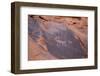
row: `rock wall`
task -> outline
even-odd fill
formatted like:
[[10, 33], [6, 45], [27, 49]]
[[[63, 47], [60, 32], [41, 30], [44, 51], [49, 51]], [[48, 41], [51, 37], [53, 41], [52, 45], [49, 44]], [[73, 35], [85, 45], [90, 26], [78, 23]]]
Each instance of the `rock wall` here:
[[29, 15], [28, 18], [28, 36], [29, 34], [28, 39], [28, 59], [31, 60], [44, 60], [61, 59], [68, 59], [83, 58], [87, 58], [88, 56], [87, 57], [88, 51], [87, 40], [87, 36], [88, 18], [86, 17], [72, 17], [56, 16], [39, 16]]

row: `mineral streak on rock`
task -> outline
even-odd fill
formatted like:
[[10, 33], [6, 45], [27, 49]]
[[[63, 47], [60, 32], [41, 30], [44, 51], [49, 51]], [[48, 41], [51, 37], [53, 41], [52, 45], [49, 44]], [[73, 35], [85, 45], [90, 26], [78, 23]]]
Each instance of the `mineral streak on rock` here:
[[55, 16], [28, 16], [28, 35], [29, 35], [28, 39], [29, 43], [28, 48], [29, 46], [28, 53], [28, 59], [31, 60], [42, 60], [59, 59], [71, 59], [82, 58], [86, 58], [87, 56], [87, 30], [86, 32], [87, 28], [87, 24], [86, 19], [88, 18], [82, 17], [75, 17], [77, 18], [71, 17]]
[[80, 47], [80, 42], [76, 39], [74, 37], [74, 33], [72, 31], [65, 27], [63, 23], [58, 23], [51, 21], [52, 22], [48, 22], [49, 28], [47, 31], [43, 32], [44, 38], [45, 38], [48, 50], [50, 53], [58, 58], [62, 59], [77, 58], [82, 58], [83, 56], [83, 51], [81, 45]]

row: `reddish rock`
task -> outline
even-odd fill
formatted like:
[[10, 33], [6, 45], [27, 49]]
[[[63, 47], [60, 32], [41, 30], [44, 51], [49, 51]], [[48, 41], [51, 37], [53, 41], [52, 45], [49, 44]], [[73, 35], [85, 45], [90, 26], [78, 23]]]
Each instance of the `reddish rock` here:
[[[87, 23], [87, 17], [64, 17], [64, 16], [29, 16], [29, 19], [28, 20], [29, 23], [28, 23], [28, 29], [29, 29], [29, 32], [28, 33], [29, 33], [29, 38], [28, 37], [29, 45], [28, 46], [30, 48], [28, 49], [28, 58], [29, 60], [50, 60], [50, 59], [64, 59], [65, 58], [65, 59], [70, 59], [70, 58], [74, 59], [74, 58], [86, 58], [88, 53], [87, 51], [87, 26], [88, 26], [88, 23]], [[69, 44], [67, 44], [68, 45], [68, 47], [66, 46], [66, 44], [64, 44], [64, 42], [62, 41], [61, 40], [66, 40], [67, 42], [71, 44], [69, 47]], [[65, 28], [66, 32], [68, 32], [67, 30], [69, 30], [69, 32], [68, 35], [65, 35], [63, 31]], [[60, 37], [61, 40], [58, 39], [58, 40], [56, 39], [57, 36], [56, 35], [57, 32], [59, 32], [58, 36]], [[50, 35], [46, 33], [50, 33], [54, 35]], [[60, 34], [61, 33], [61, 31], [63, 32], [62, 34]], [[66, 37], [65, 36], [68, 36], [69, 38]], [[54, 50], [54, 48], [57, 50]], [[51, 43], [52, 45], [49, 44]], [[48, 40], [48, 38], [50, 39]], [[58, 45], [60, 46], [58, 47]], [[64, 47], [65, 45], [66, 47]], [[58, 42], [58, 43], [55, 42]], [[60, 44], [57, 44], [60, 43]], [[33, 20], [35, 20], [33, 21]], [[33, 25], [35, 25], [33, 26]], [[74, 43], [72, 44], [72, 43]], [[49, 48], [49, 47], [51, 47]], [[50, 49], [50, 48], [52, 48]], [[61, 48], [63, 48], [61, 49]], [[64, 49], [64, 48], [66, 48]], [[75, 49], [77, 49], [75, 50]], [[62, 25], [62, 26], [61, 26]], [[59, 29], [60, 29], [60, 30]], [[60, 31], [60, 32], [59, 31]], [[46, 35], [47, 34], [47, 35]], [[48, 35], [48, 36], [47, 35]], [[47, 37], [46, 36], [47, 36]], [[71, 38], [70, 37], [71, 37]], [[55, 39], [56, 39], [56, 40]], [[51, 40], [51, 41], [50, 41]], [[53, 40], [53, 41], [52, 40]], [[49, 42], [48, 41], [49, 41]], [[57, 45], [57, 46], [56, 45]], [[53, 47], [54, 46], [54, 47]], [[65, 51], [64, 51], [65, 50]]]

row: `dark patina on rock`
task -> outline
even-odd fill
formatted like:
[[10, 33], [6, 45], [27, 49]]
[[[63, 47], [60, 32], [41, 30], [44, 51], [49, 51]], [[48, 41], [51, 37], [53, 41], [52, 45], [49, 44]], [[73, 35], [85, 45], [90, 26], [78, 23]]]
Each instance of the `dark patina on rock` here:
[[[38, 39], [41, 35], [45, 40], [45, 42], [48, 49], [48, 52], [54, 56], [59, 59], [71, 59], [80, 58], [84, 58], [83, 54], [83, 50], [79, 40], [75, 38], [75, 34], [68, 28], [66, 27], [64, 23], [60, 23], [52, 21], [48, 21], [46, 24], [48, 28], [47, 30], [46, 28], [42, 25], [44, 24], [42, 24], [37, 20], [39, 19], [35, 20], [37, 19], [31, 19], [33, 18], [29, 17], [29, 21], [28, 25], [29, 23], [28, 29], [28, 33], [32, 38], [35, 42], [37, 38]], [[42, 30], [45, 28], [46, 30]], [[43, 26], [44, 28], [42, 28]], [[34, 36], [33, 34], [34, 32]]]

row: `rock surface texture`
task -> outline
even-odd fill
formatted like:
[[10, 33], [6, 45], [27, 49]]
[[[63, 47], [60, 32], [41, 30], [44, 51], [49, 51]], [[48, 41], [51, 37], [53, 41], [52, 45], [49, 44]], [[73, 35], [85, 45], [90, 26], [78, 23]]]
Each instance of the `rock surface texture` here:
[[87, 17], [71, 17], [55, 16], [37, 16], [29, 15], [28, 18], [28, 60], [45, 60], [62, 59], [73, 59], [86, 58], [88, 57], [87, 55], [88, 53], [87, 48], [88, 50], [87, 45], [87, 23], [88, 25], [87, 21]]

